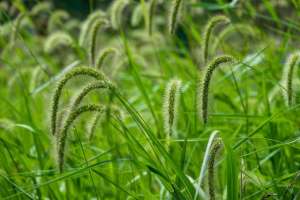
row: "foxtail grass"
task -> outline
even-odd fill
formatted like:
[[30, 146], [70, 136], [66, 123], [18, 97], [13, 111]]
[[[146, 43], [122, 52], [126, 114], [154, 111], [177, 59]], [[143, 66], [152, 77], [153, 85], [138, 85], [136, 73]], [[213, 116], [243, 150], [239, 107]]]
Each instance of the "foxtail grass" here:
[[217, 16], [215, 16], [210, 19], [206, 25], [204, 29], [203, 38], [202, 50], [203, 58], [203, 62], [206, 63], [208, 58], [209, 50], [209, 43], [213, 30], [218, 24], [223, 23], [229, 23], [230, 21], [230, 19], [225, 16], [221, 15]]
[[178, 107], [181, 89], [181, 81], [176, 79], [174, 79], [169, 82], [166, 88], [163, 106], [164, 126], [166, 134], [167, 134], [166, 139], [167, 141], [166, 146], [169, 146], [169, 141], [171, 137], [175, 132], [177, 122], [178, 114]]
[[169, 32], [170, 34], [174, 34], [176, 29], [177, 24], [180, 17], [181, 12], [181, 8], [182, 0], [173, 0], [172, 3], [172, 5], [170, 11], [169, 18], [169, 22], [168, 26]]
[[48, 36], [44, 44], [44, 51], [48, 53], [50, 53], [57, 49], [60, 46], [72, 46], [74, 44], [74, 40], [73, 40], [72, 36], [65, 32], [61, 32], [55, 32]]
[[199, 99], [200, 99], [199, 103], [198, 107], [199, 105], [200, 117], [201, 117], [204, 124], [206, 124], [208, 120], [208, 101], [209, 91], [209, 87], [213, 73], [217, 67], [218, 68], [221, 64], [232, 62], [234, 61], [234, 58], [232, 56], [224, 55], [225, 56], [220, 56], [215, 58], [206, 68], [202, 77], [202, 79], [200, 85]]
[[295, 67], [299, 64], [300, 58], [300, 52], [295, 52], [289, 56], [285, 65], [284, 68], [283, 78], [282, 78], [284, 85], [284, 87], [286, 91], [284, 91], [285, 95], [284, 94], [286, 103], [287, 106], [291, 106], [295, 103], [295, 99], [294, 96], [295, 96], [293, 84], [295, 76]]
[[63, 78], [59, 81], [55, 89], [54, 94], [52, 98], [51, 115], [51, 131], [52, 135], [55, 135], [57, 131], [57, 117], [59, 102], [62, 91], [67, 82], [73, 78], [79, 76], [87, 76], [95, 78], [97, 80], [107, 80], [106, 76], [102, 73], [92, 68], [88, 67], [79, 67], [72, 70], [65, 74]]

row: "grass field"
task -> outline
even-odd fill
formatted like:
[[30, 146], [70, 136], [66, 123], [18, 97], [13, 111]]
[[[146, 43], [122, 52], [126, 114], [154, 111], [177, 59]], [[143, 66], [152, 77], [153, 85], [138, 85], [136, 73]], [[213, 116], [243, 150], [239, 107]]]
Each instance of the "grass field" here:
[[90, 8], [90, 15], [78, 17], [63, 9], [57, 7], [50, 2], [13, 0], [0, 2], [0, 199], [41, 199], [86, 199], [99, 200], [104, 199], [219, 200], [243, 200], [258, 199], [295, 200], [300, 199], [300, 131], [299, 64], [300, 2], [296, 0], [261, 0], [207, 1], [185, 0], [107, 0], [107, 7], [97, 6], [97, 0], [86, 1]]

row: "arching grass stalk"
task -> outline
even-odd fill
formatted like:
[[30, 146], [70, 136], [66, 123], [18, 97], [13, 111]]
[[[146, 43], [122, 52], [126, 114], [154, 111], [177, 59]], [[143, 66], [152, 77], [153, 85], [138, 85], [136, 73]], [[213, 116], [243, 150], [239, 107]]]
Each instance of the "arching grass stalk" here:
[[65, 74], [63, 78], [59, 81], [55, 89], [54, 94], [52, 99], [51, 114], [51, 131], [52, 135], [55, 135], [57, 130], [56, 131], [57, 117], [58, 107], [60, 98], [62, 91], [63, 88], [68, 81], [73, 78], [80, 75], [83, 76], [87, 76], [92, 77], [98, 80], [108, 80], [104, 74], [92, 68], [88, 67], [79, 67], [72, 70]]
[[136, 5], [132, 13], [131, 20], [131, 26], [135, 27], [139, 25], [140, 24], [142, 20], [143, 14], [142, 4], [140, 3]]
[[106, 15], [103, 11], [99, 10], [97, 10], [89, 15], [88, 17], [84, 22], [81, 27], [79, 37], [79, 45], [82, 46], [83, 46], [85, 42], [87, 37], [91, 30], [93, 25], [96, 20], [105, 20]]
[[98, 19], [100, 20], [96, 20], [93, 25], [91, 31], [90, 42], [89, 47], [90, 63], [91, 66], [95, 67], [95, 59], [96, 49], [97, 37], [98, 31], [103, 25], [107, 24], [107, 21], [102, 19]]
[[167, 135], [166, 140], [167, 138], [167, 146], [169, 146], [169, 141], [171, 136], [174, 134], [176, 126], [178, 115], [178, 106], [180, 95], [181, 85], [181, 81], [176, 79], [174, 79], [169, 82], [166, 89], [163, 107], [164, 125], [165, 131]]
[[177, 23], [181, 13], [181, 8], [182, 0], [173, 0], [170, 12], [169, 19], [169, 26], [168, 24], [169, 32], [170, 34], [174, 34], [175, 32]]
[[210, 19], [206, 25], [204, 29], [203, 40], [203, 44], [202, 49], [203, 59], [204, 63], [206, 63], [208, 58], [209, 48], [209, 43], [212, 32], [215, 26], [221, 23], [229, 23], [230, 21], [230, 19], [225, 16], [221, 15], [217, 16], [215, 16]]
[[198, 107], [199, 106], [200, 115], [202, 118], [204, 124], [206, 124], [208, 120], [208, 100], [209, 90], [209, 86], [214, 70], [222, 64], [235, 61], [233, 60], [235, 59], [231, 56], [226, 55], [215, 58], [207, 67], [206, 70], [203, 75], [202, 82], [201, 80], [200, 87], [199, 97], [200, 99]]
[[117, 54], [118, 52], [119, 51], [115, 48], [112, 48], [108, 47], [110, 48], [105, 48], [105, 49], [101, 51], [96, 60], [95, 65], [97, 69], [101, 69], [103, 65], [105, 58], [112, 54]]
[[214, 200], [216, 199], [215, 190], [216, 187], [214, 183], [215, 183], [215, 163], [216, 158], [217, 154], [221, 148], [222, 148], [223, 144], [220, 138], [213, 144], [213, 145], [211, 149], [210, 154], [208, 165], [208, 180], [209, 198], [210, 200]]
[[129, 1], [127, 0], [117, 0], [113, 2], [111, 9], [110, 17], [111, 21], [111, 24], [114, 29], [119, 29], [121, 25], [121, 18], [123, 11], [125, 8], [129, 3]]
[[300, 52], [295, 52], [289, 56], [287, 61], [284, 67], [284, 71], [282, 80], [283, 80], [285, 91], [284, 92], [287, 106], [292, 106], [294, 103], [295, 99], [293, 96], [295, 95], [293, 91], [293, 86], [294, 72], [294, 68], [299, 64]]
[[25, 13], [20, 13], [14, 21], [13, 24], [12, 32], [11, 37], [11, 46], [13, 47], [15, 44], [17, 37], [17, 36], [19, 32], [20, 27], [22, 22], [25, 18], [28, 15]]
[[81, 106], [74, 110], [68, 115], [66, 120], [64, 124], [60, 133], [56, 136], [57, 138], [57, 155], [59, 171], [62, 172], [63, 170], [65, 153], [65, 149], [67, 137], [67, 134], [70, 127], [73, 123], [81, 114], [89, 112], [95, 112], [102, 113], [105, 111], [105, 107], [97, 105], [91, 104], [87, 105]]
[[44, 51], [48, 53], [50, 53], [54, 51], [58, 46], [71, 46], [74, 42], [72, 36], [65, 32], [57, 32], [53, 33], [49, 36], [47, 38], [44, 44]]
[[57, 25], [62, 25], [62, 20], [65, 20], [69, 18], [70, 17], [69, 13], [65, 12], [67, 11], [61, 10], [57, 10], [53, 12], [50, 17], [48, 23], [48, 33], [50, 33], [55, 30]]
[[86, 96], [92, 91], [98, 89], [105, 89], [114, 90], [115, 87], [110, 82], [101, 80], [99, 81], [95, 81], [91, 83], [84, 87], [76, 97], [72, 104], [70, 109], [72, 110], [76, 108], [76, 107], [80, 105], [80, 104], [84, 98]]
[[48, 2], [40, 2], [38, 3], [31, 9], [30, 13], [31, 17], [32, 15], [33, 17], [38, 15], [43, 12], [47, 12], [48, 13], [49, 11], [49, 14], [52, 8], [52, 4]]

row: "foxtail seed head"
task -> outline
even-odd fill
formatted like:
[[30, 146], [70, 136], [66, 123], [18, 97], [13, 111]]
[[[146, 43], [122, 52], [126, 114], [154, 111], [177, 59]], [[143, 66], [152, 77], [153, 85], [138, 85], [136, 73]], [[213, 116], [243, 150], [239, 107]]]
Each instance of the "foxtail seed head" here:
[[287, 95], [283, 95], [285, 96], [287, 106], [291, 106], [293, 105], [295, 100], [294, 96], [293, 87], [294, 72], [294, 68], [299, 64], [300, 56], [300, 52], [295, 52], [289, 56], [287, 61], [284, 67], [283, 80], [285, 91], [283, 92]]
[[75, 109], [78, 105], [79, 106], [85, 96], [86, 96], [92, 91], [98, 89], [106, 89], [113, 90], [114, 86], [109, 82], [107, 81], [103, 81], [104, 80], [100, 81], [95, 81], [91, 83], [84, 87], [76, 97], [71, 106], [71, 110]]
[[48, 2], [40, 2], [38, 3], [31, 9], [30, 14], [32, 16], [36, 16], [43, 12], [50, 12], [50, 11], [52, 8], [52, 4]]
[[164, 127], [167, 134], [167, 144], [169, 144], [169, 140], [173, 133], [174, 133], [176, 126], [178, 114], [178, 107], [180, 96], [181, 85], [181, 81], [179, 80], [174, 79], [169, 82], [165, 91], [165, 97], [163, 106], [164, 122]]
[[118, 52], [119, 51], [115, 48], [107, 48], [103, 50], [102, 50], [98, 56], [95, 63], [96, 63], [95, 65], [97, 69], [101, 69], [101, 68], [103, 65], [103, 63], [106, 57], [107, 57], [111, 54], [117, 54]]
[[69, 13], [65, 12], [67, 11], [61, 10], [57, 10], [53, 12], [50, 17], [48, 23], [48, 32], [50, 33], [56, 29], [57, 25], [61, 25], [62, 24], [62, 20], [65, 20], [69, 18], [70, 17]]
[[86, 105], [79, 107], [71, 112], [67, 117], [67, 118], [62, 128], [60, 133], [56, 135], [57, 139], [57, 152], [58, 166], [61, 173], [63, 170], [65, 153], [65, 149], [68, 131], [70, 127], [73, 123], [81, 114], [89, 112], [96, 112], [101, 113], [105, 111], [105, 108], [102, 106], [91, 104], [87, 105]]
[[67, 33], [65, 32], [57, 32], [53, 33], [49, 36], [47, 38], [44, 45], [44, 51], [48, 53], [50, 53], [54, 51], [57, 47], [62, 46], [71, 46], [74, 42], [73, 38]]
[[103, 25], [107, 24], [107, 21], [102, 19], [98, 19], [100, 20], [96, 20], [92, 26], [90, 40], [89, 49], [90, 61], [90, 65], [95, 67], [95, 57], [96, 51], [97, 35], [98, 31]]
[[11, 37], [11, 46], [15, 46], [14, 45], [17, 39], [17, 36], [19, 32], [20, 27], [22, 22], [25, 18], [28, 15], [25, 13], [20, 13], [14, 21], [13, 24], [13, 29]]
[[59, 102], [62, 91], [63, 88], [68, 81], [73, 78], [80, 75], [83, 76], [87, 76], [95, 78], [97, 80], [104, 80], [104, 81], [108, 80], [104, 74], [92, 68], [88, 67], [77, 67], [79, 68], [74, 68], [74, 69], [66, 73], [63, 78], [59, 81], [55, 89], [54, 94], [52, 99], [51, 114], [51, 131], [52, 135], [55, 135], [57, 131], [56, 129], [57, 127], [57, 115]]
[[110, 18], [112, 27], [117, 30], [118, 29], [120, 28], [121, 24], [121, 18], [123, 11], [125, 8], [129, 3], [129, 1], [127, 0], [115, 0], [112, 5]]
[[205, 72], [204, 71], [203, 77], [200, 84], [200, 90], [199, 94], [200, 96], [199, 98], [201, 99], [199, 103], [199, 107], [200, 115], [202, 118], [204, 124], [206, 124], [208, 120], [208, 100], [209, 90], [209, 86], [214, 70], [222, 64], [235, 61], [233, 60], [235, 59], [231, 56], [226, 55], [215, 58], [209, 65], [208, 65]]
[[138, 26], [141, 22], [142, 21], [143, 13], [142, 4], [140, 3], [137, 5], [136, 5], [132, 13], [131, 20], [131, 25], [134, 27]]
[[230, 21], [230, 19], [225, 16], [221, 15], [217, 16], [215, 16], [210, 19], [206, 25], [204, 29], [203, 40], [203, 45], [202, 49], [203, 59], [204, 63], [206, 63], [208, 58], [209, 49], [209, 41], [213, 30], [215, 26], [221, 23], [229, 23]]
[[100, 20], [104, 20], [106, 16], [106, 15], [103, 11], [99, 10], [97, 10], [89, 15], [87, 19], [86, 19], [82, 25], [80, 30], [79, 41], [79, 45], [82, 46], [85, 44], [86, 39], [90, 32], [95, 21]]
[[222, 147], [223, 145], [221, 139], [215, 141], [215, 143], [212, 147], [210, 154], [208, 166], [208, 180], [209, 198], [211, 200], [215, 200], [216, 198], [215, 191], [215, 187], [216, 187], [214, 183], [215, 172], [214, 167], [215, 169], [215, 164], [216, 156], [219, 151]]
[[169, 19], [169, 24], [168, 29], [169, 27], [169, 32], [170, 34], [174, 34], [176, 29], [177, 24], [180, 16], [181, 10], [181, 8], [182, 0], [173, 0], [170, 12]]

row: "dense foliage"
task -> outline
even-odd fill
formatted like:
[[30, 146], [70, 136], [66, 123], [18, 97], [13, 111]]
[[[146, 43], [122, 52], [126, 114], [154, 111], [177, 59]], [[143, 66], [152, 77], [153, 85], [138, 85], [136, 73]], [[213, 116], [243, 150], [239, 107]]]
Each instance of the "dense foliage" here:
[[300, 167], [299, 121], [299, 61], [300, 3], [296, 0], [291, 1], [261, 0], [206, 1], [186, 0], [115, 0], [98, 7], [96, 1], [87, 1], [91, 11], [87, 17], [81, 19], [49, 2], [13, 0], [0, 2], [0, 169], [0, 199], [181, 199], [211, 199], [243, 200], [256, 199], [300, 199], [299, 171]]

